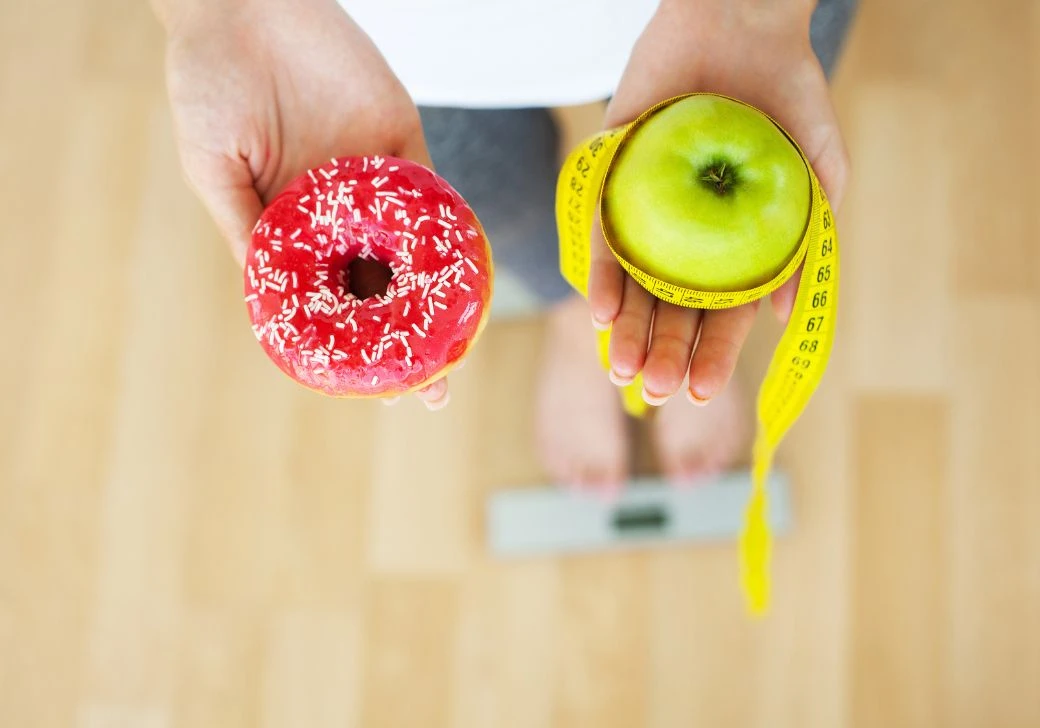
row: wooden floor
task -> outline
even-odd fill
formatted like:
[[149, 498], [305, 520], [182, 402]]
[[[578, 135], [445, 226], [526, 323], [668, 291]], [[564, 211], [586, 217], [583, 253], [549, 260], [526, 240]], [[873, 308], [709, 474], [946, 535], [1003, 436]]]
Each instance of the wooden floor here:
[[[775, 613], [765, 623], [748, 623], [739, 608], [731, 543], [626, 555], [496, 563], [483, 550], [482, 501], [493, 489], [541, 481], [533, 446], [531, 405], [540, 326], [537, 321], [492, 325], [466, 369], [454, 378], [452, 407], [432, 416], [411, 400], [396, 408], [324, 400], [293, 386], [262, 357], [245, 322], [238, 275], [203, 211], [182, 184], [161, 85], [161, 37], [143, 2], [7, 0], [0, 9], [0, 725], [13, 728], [394, 726], [484, 728], [688, 726], [1026, 728], [1040, 725], [1040, 304], [1040, 54], [1040, 11], [1029, 1], [866, 2], [835, 87], [855, 164], [855, 181], [840, 223], [844, 243], [843, 317], [836, 357], [821, 392], [781, 453], [795, 480], [797, 527], [777, 548]], [[776, 330], [765, 327], [753, 347], [750, 372], [762, 362]], [[401, 458], [400, 442], [413, 442], [414, 456]]]

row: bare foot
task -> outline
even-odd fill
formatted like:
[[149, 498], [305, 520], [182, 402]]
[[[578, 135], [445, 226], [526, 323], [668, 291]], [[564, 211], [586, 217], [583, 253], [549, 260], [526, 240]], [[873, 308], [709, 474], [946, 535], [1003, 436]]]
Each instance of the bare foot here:
[[734, 465], [739, 458], [747, 454], [753, 416], [746, 404], [739, 382], [734, 377], [723, 390], [705, 405], [697, 406], [681, 395], [672, 396], [658, 411], [653, 424], [653, 440], [663, 476], [679, 485], [691, 485], [716, 475]]
[[550, 311], [543, 348], [536, 419], [537, 438], [543, 464], [550, 476], [562, 485], [595, 491], [605, 497], [613, 497], [620, 491], [627, 476], [628, 458], [628, 443], [619, 394], [599, 362], [588, 306], [580, 297], [574, 297]]

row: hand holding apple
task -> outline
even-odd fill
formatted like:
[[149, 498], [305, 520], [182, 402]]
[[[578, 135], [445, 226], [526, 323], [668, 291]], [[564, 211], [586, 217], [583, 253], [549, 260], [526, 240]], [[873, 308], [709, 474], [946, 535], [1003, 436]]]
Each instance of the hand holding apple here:
[[[630, 121], [656, 102], [691, 91], [710, 91], [743, 100], [770, 114], [796, 139], [809, 158], [835, 210], [839, 206], [848, 170], [847, 157], [830, 100], [824, 75], [811, 49], [808, 33], [812, 5], [801, 0], [758, 7], [754, 0], [733, 3], [722, 0], [664, 0], [634, 49], [622, 81], [604, 119], [607, 129]], [[689, 394], [695, 403], [704, 404], [727, 384], [753, 320], [757, 304], [717, 311], [687, 310], [655, 299], [623, 272], [594, 225], [588, 297], [594, 321], [600, 326], [613, 325], [610, 356], [612, 381], [624, 385], [642, 370], [647, 398], [657, 403], [676, 392], [689, 371]], [[773, 294], [773, 307], [784, 320], [789, 315], [797, 285], [797, 276]], [[701, 339], [692, 353], [699, 330]], [[725, 170], [714, 170], [723, 179]], [[792, 209], [800, 204], [795, 197]]]

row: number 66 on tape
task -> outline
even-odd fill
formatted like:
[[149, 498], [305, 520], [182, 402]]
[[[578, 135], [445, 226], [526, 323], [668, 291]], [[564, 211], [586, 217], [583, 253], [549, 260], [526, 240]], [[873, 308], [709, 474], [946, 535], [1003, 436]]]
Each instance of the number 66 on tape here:
[[[740, 539], [741, 581], [749, 612], [762, 616], [769, 607], [771, 543], [765, 482], [777, 446], [809, 402], [825, 370], [834, 339], [839, 273], [838, 241], [828, 200], [807, 158], [791, 137], [777, 124], [799, 153], [808, 171], [811, 185], [811, 205], [808, 223], [798, 248], [780, 273], [764, 284], [745, 291], [697, 291], [655, 277], [635, 266], [620, 253], [604, 228], [604, 237], [621, 266], [644, 288], [659, 299], [689, 308], [716, 309], [738, 306], [767, 296], [802, 268], [799, 287], [790, 320], [775, 351], [759, 391], [757, 405], [758, 425], [753, 449], [752, 486]], [[590, 235], [601, 200], [602, 186], [617, 151], [630, 133], [656, 111], [694, 93], [664, 101], [648, 110], [631, 124], [597, 134], [578, 145], [569, 155], [557, 180], [556, 213], [560, 242], [560, 267], [564, 278], [580, 293], [586, 297], [590, 262]], [[638, 417], [647, 410], [641, 397], [642, 378], [638, 375], [634, 382], [621, 390], [625, 410]], [[609, 330], [599, 334], [599, 355], [606, 368]]]

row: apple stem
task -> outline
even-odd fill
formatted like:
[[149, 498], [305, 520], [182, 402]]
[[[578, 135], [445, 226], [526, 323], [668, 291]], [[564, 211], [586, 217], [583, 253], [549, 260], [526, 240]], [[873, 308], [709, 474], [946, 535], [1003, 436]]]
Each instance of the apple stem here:
[[736, 174], [732, 167], [723, 161], [717, 161], [707, 165], [701, 172], [700, 180], [720, 196], [724, 196], [729, 193], [736, 181]]

